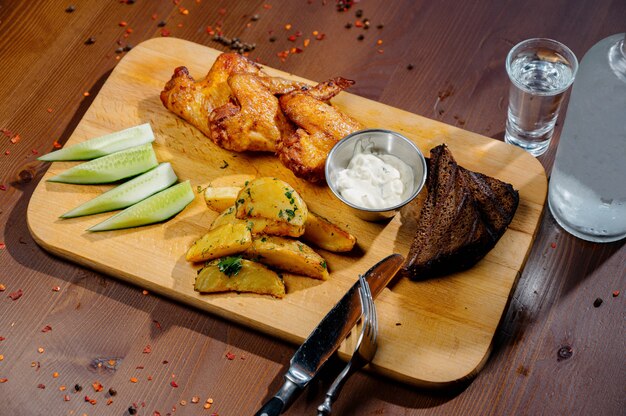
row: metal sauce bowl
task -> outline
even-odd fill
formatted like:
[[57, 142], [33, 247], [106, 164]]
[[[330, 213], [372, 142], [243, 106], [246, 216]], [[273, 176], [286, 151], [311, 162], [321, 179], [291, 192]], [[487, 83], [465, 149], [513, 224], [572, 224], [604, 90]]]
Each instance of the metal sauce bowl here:
[[[400, 134], [389, 130], [379, 129], [368, 129], [352, 133], [336, 143], [329, 153], [325, 165], [325, 175], [328, 186], [336, 197], [351, 208], [354, 214], [365, 221], [381, 221], [391, 218], [404, 206], [414, 199], [422, 189], [426, 180], [427, 166], [424, 156], [413, 142]], [[414, 175], [413, 190], [408, 198], [396, 205], [379, 209], [368, 208], [356, 205], [344, 199], [338, 191], [336, 186], [337, 172], [347, 168], [355, 153], [356, 147], [361, 142], [365, 144], [373, 143], [373, 150], [377, 153], [396, 156], [410, 167]]]

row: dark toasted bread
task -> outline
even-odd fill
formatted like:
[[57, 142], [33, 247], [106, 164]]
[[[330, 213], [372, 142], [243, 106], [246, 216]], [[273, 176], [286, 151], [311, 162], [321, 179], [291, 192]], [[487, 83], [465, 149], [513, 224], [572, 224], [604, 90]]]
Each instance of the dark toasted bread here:
[[428, 196], [425, 202], [418, 220], [418, 229], [404, 267], [404, 274], [413, 280], [460, 271], [471, 267], [482, 258], [493, 248], [512, 220], [519, 201], [518, 194], [511, 185], [479, 173], [470, 171], [457, 164], [448, 148], [443, 144], [431, 150], [427, 183]]

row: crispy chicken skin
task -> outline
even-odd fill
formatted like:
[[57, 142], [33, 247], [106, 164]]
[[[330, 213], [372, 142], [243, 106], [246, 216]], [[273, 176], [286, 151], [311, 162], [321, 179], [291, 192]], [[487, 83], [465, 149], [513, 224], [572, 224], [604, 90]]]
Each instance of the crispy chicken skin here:
[[295, 175], [311, 182], [324, 182], [324, 167], [327, 155], [335, 143], [347, 135], [363, 128], [361, 124], [326, 102], [344, 89], [352, 85], [354, 81], [338, 77], [306, 90], [299, 90], [280, 96], [279, 100], [281, 108], [288, 118], [299, 127], [293, 134], [284, 136], [282, 141], [278, 143], [277, 154], [284, 165], [293, 171]]
[[278, 144], [283, 137], [290, 136], [295, 130], [293, 124], [289, 122], [281, 110], [276, 95], [283, 94], [304, 88], [308, 88], [305, 84], [276, 77], [268, 77], [245, 73], [231, 75], [228, 79], [228, 84], [233, 94], [231, 101], [222, 106], [215, 109], [209, 116], [210, 136], [213, 141], [223, 148], [239, 152], [246, 151], [262, 151], [275, 152]]
[[196, 81], [190, 76], [187, 68], [183, 66], [176, 68], [172, 77], [167, 83], [160, 95], [163, 105], [168, 109], [193, 125], [210, 138], [209, 116], [213, 109], [229, 102], [231, 95], [231, 89], [227, 82], [232, 73], [244, 73], [261, 74], [261, 67], [241, 55], [234, 53], [224, 53], [219, 55], [206, 77], [202, 80]]

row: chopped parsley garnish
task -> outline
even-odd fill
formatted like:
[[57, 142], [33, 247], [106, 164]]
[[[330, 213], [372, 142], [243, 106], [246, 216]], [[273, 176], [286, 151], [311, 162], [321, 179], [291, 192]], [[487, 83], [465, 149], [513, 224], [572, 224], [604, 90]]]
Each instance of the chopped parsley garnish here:
[[285, 213], [286, 213], [288, 217], [288, 221], [289, 221], [295, 217], [295, 212], [297, 209], [297, 207], [294, 207], [294, 209], [285, 209]]
[[230, 277], [238, 274], [242, 267], [242, 256], [241, 255], [237, 256], [230, 256], [221, 258], [218, 263], [218, 267], [220, 271]]
[[279, 218], [283, 218], [284, 214], [283, 215], [283, 210], [279, 210], [278, 216]]
[[324, 269], [327, 269], [327, 265], [326, 261], [321, 261], [320, 264]]

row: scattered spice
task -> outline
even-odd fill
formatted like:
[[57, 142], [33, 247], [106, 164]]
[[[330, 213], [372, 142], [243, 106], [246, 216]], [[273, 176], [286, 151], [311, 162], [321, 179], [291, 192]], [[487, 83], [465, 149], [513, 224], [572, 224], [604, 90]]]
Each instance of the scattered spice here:
[[0, 284], [0, 292], [5, 291], [6, 289], [5, 285], [4, 284]]
[[83, 91], [83, 96], [86, 97], [87, 97], [91, 94], [87, 91], [85, 91], [84, 93]]
[[96, 399], [93, 399], [87, 396], [84, 397], [85, 402], [89, 402], [90, 404], [94, 405], [98, 402], [97, 401]]
[[357, 18], [361, 18], [363, 15], [363, 11], [362, 9], [358, 9], [355, 13], [355, 15]]
[[46, 386], [44, 384], [40, 383], [37, 387], [40, 389], [45, 389]]
[[86, 46], [87, 45], [91, 45], [95, 43], [96, 42], [96, 38], [94, 37], [90, 37], [84, 42]]
[[552, 249], [553, 247], [553, 249], [557, 247], [555, 246], [557, 246], [555, 242], [552, 242], [550, 245]]
[[382, 45], [383, 44], [383, 40], [382, 39], [378, 39], [380, 40], [377, 40], [376, 44], [378, 45]]
[[66, 395], [63, 396], [64, 401], [70, 401], [70, 396], [66, 394]]
[[18, 134], [16, 134], [10, 139], [11, 143], [15, 144], [19, 142], [21, 140], [21, 136]]
[[137, 383], [138, 379], [135, 377], [131, 377], [130, 380], [131, 383]]
[[73, 5], [69, 5], [65, 10], [66, 13], [73, 13], [76, 9], [77, 8]]
[[109, 398], [106, 403], [107, 405], [108, 406], [112, 404], [113, 402], [114, 401], [110, 398]]
[[225, 355], [225, 357], [229, 360], [234, 360], [236, 358], [235, 354], [231, 353], [232, 352], [227, 352]]
[[43, 353], [44, 352], [44, 348], [40, 347], [39, 346], [37, 350], [39, 353]]
[[60, 290], [60, 286], [53, 286], [52, 289], [52, 291], [57, 292], [61, 291]]
[[115, 389], [111, 388], [108, 391], [109, 395], [111, 396], [115, 396], [117, 393], [117, 391]]
[[64, 391], [66, 390], [66, 386], [65, 385], [61, 385], [59, 388], [60, 391]]
[[357, 37], [357, 40], [361, 41], [364, 40], [364, 36], [365, 35], [361, 34]]
[[384, 27], [384, 25], [382, 24], [378, 24], [377, 27], [377, 29], [383, 29]]
[[103, 390], [103, 387], [101, 383], [97, 381], [96, 381], [92, 383], [92, 388], [93, 386], [94, 391], [99, 392]]
[[164, 37], [169, 37], [171, 35], [171, 31], [165, 28], [161, 29], [161, 36]]
[[564, 346], [560, 348], [559, 349], [557, 353], [558, 358], [558, 361], [569, 359], [573, 354], [573, 349], [569, 346]]
[[55, 372], [52, 374], [53, 378], [57, 378], [59, 377], [59, 373], [57, 372]]
[[128, 409], [128, 413], [131, 415], [135, 415], [137, 412], [136, 408], [132, 406], [131, 405]]
[[4, 359], [4, 355], [0, 354], [0, 361], [3, 361]]
[[82, 390], [82, 386], [79, 384], [75, 384], [74, 389], [77, 393], [78, 392]]
[[183, 399], [183, 400], [180, 401], [180, 405], [182, 406], [186, 406], [187, 405], [187, 401]]
[[142, 293], [144, 296], [149, 294], [150, 293], [146, 290], [143, 290]]
[[192, 403], [198, 403], [200, 399], [199, 396], [193, 396], [191, 400]]
[[125, 21], [120, 21], [118, 25], [121, 27], [125, 27], [127, 26], [127, 22]]
[[0, 378], [0, 383], [5, 383], [9, 380], [7, 378]]
[[620, 293], [620, 291], [618, 290], [616, 290], [612, 292], [612, 296], [614, 297], [618, 297]]
[[597, 308], [603, 303], [603, 300], [600, 298], [596, 298], [593, 304], [594, 307]]
[[0, 341], [4, 341], [6, 338], [2, 336], [0, 336]]
[[151, 353], [151, 347], [150, 345], [146, 345], [146, 347], [144, 347], [143, 352], [144, 354], [148, 354]]
[[284, 26], [285, 30], [289, 30], [293, 27], [292, 26], [291, 24], [287, 24]]
[[[12, 300], [15, 301], [22, 297], [23, 293], [22, 289], [17, 290], [17, 291], [9, 293], [8, 297]], [[2, 245], [4, 245], [3, 243]]]
[[42, 328], [41, 332], [45, 332], [44, 333], [48, 332], [52, 330], [52, 327], [49, 325], [47, 325]]
[[178, 386], [178, 385], [173, 379], [170, 383], [171, 386], [175, 388], [179, 387]]
[[157, 25], [160, 29], [161, 28], [167, 25], [166, 21], [161, 20], [161, 22], [160, 20], [157, 24]]

